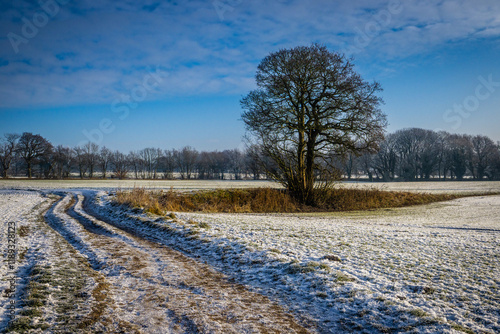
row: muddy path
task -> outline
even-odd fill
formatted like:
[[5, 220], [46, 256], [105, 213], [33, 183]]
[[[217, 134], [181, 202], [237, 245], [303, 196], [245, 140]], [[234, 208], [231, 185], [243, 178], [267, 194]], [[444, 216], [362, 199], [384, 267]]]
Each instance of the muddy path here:
[[82, 256], [86, 258], [94, 275], [94, 285], [89, 299], [92, 311], [84, 317], [90, 328], [104, 332], [169, 333], [306, 333], [310, 331], [300, 325], [293, 316], [286, 312], [282, 307], [259, 294], [249, 291], [243, 286], [230, 281], [227, 277], [208, 266], [190, 258], [177, 251], [116, 227], [113, 223], [89, 210], [89, 194], [60, 193], [61, 198], [46, 212], [45, 219], [49, 226], [59, 234]]

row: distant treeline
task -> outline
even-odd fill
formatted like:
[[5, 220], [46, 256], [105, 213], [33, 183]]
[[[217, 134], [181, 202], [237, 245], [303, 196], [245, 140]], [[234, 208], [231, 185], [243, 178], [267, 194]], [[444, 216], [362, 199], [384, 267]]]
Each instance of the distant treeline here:
[[[267, 179], [266, 170], [271, 167], [258, 146], [253, 145], [242, 151], [236, 149], [210, 152], [200, 151], [188, 146], [178, 150], [174, 149], [147, 148], [126, 154], [118, 151], [113, 151], [90, 142], [82, 146], [71, 148], [60, 145], [55, 147], [44, 137], [26, 132], [22, 134], [5, 134], [0, 140], [0, 175], [5, 178], [19, 176], [53, 179], [60, 179], [72, 177], [86, 178], [187, 179]], [[461, 135], [414, 128], [397, 131], [387, 135], [377, 153], [358, 156], [349, 153], [343, 154], [330, 152], [335, 166], [346, 179], [361, 178], [389, 181], [396, 180], [474, 179], [500, 180], [500, 145], [486, 136]]]
[[370, 180], [376, 179], [386, 181], [390, 181], [398, 179], [407, 181], [418, 180], [452, 179], [457, 180], [470, 179], [481, 180], [485, 179], [494, 180], [500, 180], [500, 143], [495, 143], [489, 137], [481, 135], [472, 136], [468, 135], [451, 134], [443, 131], [438, 132], [416, 128], [410, 128], [397, 131], [386, 136], [376, 154], [368, 154], [358, 157], [347, 154], [340, 167], [348, 179], [364, 173]]

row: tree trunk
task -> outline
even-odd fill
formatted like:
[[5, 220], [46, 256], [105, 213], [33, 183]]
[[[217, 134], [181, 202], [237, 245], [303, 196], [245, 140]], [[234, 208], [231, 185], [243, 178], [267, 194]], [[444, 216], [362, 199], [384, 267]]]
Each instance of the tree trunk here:
[[314, 180], [315, 182], [314, 173], [315, 151], [316, 140], [317, 134], [310, 134], [307, 144], [306, 161], [306, 168], [305, 172], [306, 176], [304, 191], [304, 203], [309, 204], [314, 204]]
[[306, 153], [305, 126], [305, 120], [303, 111], [297, 109], [298, 117], [298, 132], [297, 155], [297, 164], [295, 172], [292, 167], [289, 171], [289, 176], [290, 180], [288, 182], [293, 184], [289, 185], [289, 189], [298, 200], [304, 203], [307, 197], [306, 193], [307, 185], [307, 170], [305, 158]]
[[30, 178], [31, 180], [32, 176], [32, 168], [31, 161], [27, 161], [27, 170], [28, 178]]

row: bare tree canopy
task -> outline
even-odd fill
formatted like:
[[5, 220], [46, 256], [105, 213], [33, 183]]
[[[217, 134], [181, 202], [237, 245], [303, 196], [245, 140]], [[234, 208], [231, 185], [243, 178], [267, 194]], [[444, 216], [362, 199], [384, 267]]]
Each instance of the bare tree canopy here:
[[17, 134], [4, 134], [4, 138], [0, 138], [0, 169], [2, 178], [7, 178], [7, 174], [14, 156], [17, 143], [17, 141], [21, 136]]
[[52, 146], [46, 139], [39, 135], [33, 135], [32, 133], [24, 132], [20, 138], [17, 144], [17, 152], [20, 156], [26, 163], [26, 169], [28, 178], [32, 178], [32, 167], [36, 160], [43, 156], [48, 154], [52, 150]]
[[[186, 147], [180, 150], [162, 150], [158, 148], [148, 148], [125, 155], [117, 151], [113, 152], [107, 148], [88, 145], [72, 148], [61, 145], [54, 147], [43, 137], [29, 133], [22, 134], [6, 134], [0, 138], [0, 178], [30, 176], [59, 179], [75, 177], [88, 178], [97, 176], [104, 177], [155, 179], [159, 178], [172, 179], [178, 178], [219, 179], [277, 179], [277, 176], [284, 175], [277, 162], [290, 161], [290, 169], [296, 165], [291, 154], [281, 153], [275, 161], [264, 146], [258, 144], [250, 145], [242, 152], [236, 149], [220, 151], [198, 151], [190, 147]], [[363, 179], [367, 178], [371, 181], [462, 180], [500, 180], [500, 142], [495, 142], [485, 135], [453, 134], [443, 131], [435, 131], [416, 128], [406, 128], [386, 135], [385, 140], [380, 143], [378, 152], [367, 152], [358, 156], [359, 151], [342, 153], [342, 151], [333, 149], [316, 157], [314, 173], [315, 187], [324, 186], [324, 171], [333, 168], [348, 179]], [[321, 201], [322, 192], [314, 190], [317, 202]]]
[[242, 117], [247, 129], [255, 140], [262, 146], [265, 155], [269, 156], [278, 167], [270, 174], [277, 180], [283, 183], [297, 199], [305, 203], [313, 203], [314, 191], [319, 175], [323, 181], [328, 181], [332, 170], [329, 159], [334, 151], [338, 155], [376, 149], [383, 136], [386, 119], [379, 107], [383, 100], [376, 94], [382, 90], [379, 84], [366, 82], [355, 72], [352, 62], [339, 53], [331, 52], [324, 46], [314, 44], [308, 47], [298, 47], [290, 49], [283, 49], [264, 58], [258, 67], [256, 78], [258, 89], [252, 91], [240, 101], [244, 110]]

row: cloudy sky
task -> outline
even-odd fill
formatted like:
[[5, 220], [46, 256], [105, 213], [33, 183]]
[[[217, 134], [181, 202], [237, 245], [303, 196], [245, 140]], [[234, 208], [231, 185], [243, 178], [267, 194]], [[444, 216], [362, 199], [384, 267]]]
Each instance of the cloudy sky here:
[[397, 0], [389, 1], [367, 0], [307, 0], [138, 1], [84, 0], [18, 0], [0, 2], [0, 134], [26, 131], [41, 134], [55, 144], [74, 146], [89, 140], [111, 148], [126, 151], [147, 147], [178, 148], [189, 145], [204, 151], [240, 147], [244, 130], [239, 99], [255, 87], [254, 78], [257, 65], [268, 54], [283, 48], [321, 43], [333, 51], [340, 51], [354, 57], [357, 71], [367, 80], [381, 82], [390, 132], [403, 128], [416, 127], [460, 133], [484, 134], [500, 142], [500, 0]]

